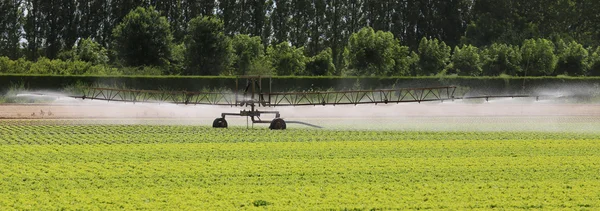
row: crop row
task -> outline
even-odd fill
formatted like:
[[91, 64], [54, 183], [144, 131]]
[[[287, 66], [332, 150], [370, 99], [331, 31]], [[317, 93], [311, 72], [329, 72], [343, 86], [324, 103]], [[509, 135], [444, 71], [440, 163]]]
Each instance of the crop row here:
[[475, 209], [600, 209], [600, 135], [591, 133], [525, 132], [439, 132], [293, 129], [282, 131], [238, 128], [218, 129], [207, 127], [175, 125], [164, 125], [8, 124], [0, 124], [0, 208], [21, 210], [111, 210], [115, 209], [230, 210], [263, 207], [274, 210], [413, 209], [450, 209], [454, 210]]
[[600, 185], [597, 169], [600, 165], [598, 141], [548, 141], [544, 140], [506, 141], [388, 141], [282, 142], [244, 143], [77, 145], [5, 145], [0, 148], [0, 184], [4, 191], [0, 195], [0, 206], [21, 209], [54, 208], [63, 206], [67, 209], [104, 209], [150, 207], [156, 209], [184, 209], [189, 208], [212, 209], [235, 209], [245, 206], [253, 206], [253, 202], [264, 200], [274, 209], [296, 208], [301, 209], [328, 209], [359, 208], [405, 209], [444, 208], [455, 209], [478, 208], [597, 208]]
[[270, 131], [266, 129], [248, 129], [240, 127], [234, 127], [226, 129], [216, 129], [205, 126], [159, 125], [4, 125], [0, 124], [0, 145], [42, 145], [55, 144], [59, 145], [66, 144], [144, 144], [167, 143], [204, 143], [265, 142], [293, 142], [354, 141], [417, 140], [529, 140], [533, 139], [550, 140], [593, 140], [600, 136], [598, 133], [541, 132], [528, 132], [524, 131], [512, 132], [462, 132], [408, 131], [380, 131], [358, 130], [332, 130], [294, 129], [283, 131]]

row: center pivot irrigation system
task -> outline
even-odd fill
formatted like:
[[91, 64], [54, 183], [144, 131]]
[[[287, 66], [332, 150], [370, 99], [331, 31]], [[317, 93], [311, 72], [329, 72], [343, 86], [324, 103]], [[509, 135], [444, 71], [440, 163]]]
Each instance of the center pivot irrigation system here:
[[[158, 103], [169, 103], [191, 105], [209, 105], [250, 107], [249, 110], [241, 110], [237, 113], [224, 113], [213, 121], [213, 128], [228, 128], [226, 116], [243, 116], [250, 117], [252, 123], [269, 123], [272, 130], [286, 129], [286, 121], [280, 117], [279, 111], [261, 111], [257, 107], [300, 106], [355, 105], [362, 104], [415, 103], [434, 101], [453, 101], [459, 99], [485, 99], [486, 101], [490, 98], [534, 98], [538, 100], [540, 96], [528, 95], [492, 95], [461, 97], [454, 97], [456, 86], [389, 89], [342, 91], [308, 92], [271, 92], [271, 78], [258, 76], [240, 76], [236, 78], [236, 86], [233, 92], [228, 91], [218, 92], [161, 91], [153, 90], [138, 90], [103, 88], [88, 88], [84, 90], [85, 94], [81, 96], [70, 96], [82, 99], [125, 102]], [[273, 120], [269, 121], [260, 119], [263, 114], [275, 115]], [[261, 79], [268, 79], [268, 93], [264, 88]], [[287, 121], [287, 123], [294, 123], [317, 127], [311, 124], [297, 121]], [[240, 79], [246, 81], [245, 86], [240, 86]]]

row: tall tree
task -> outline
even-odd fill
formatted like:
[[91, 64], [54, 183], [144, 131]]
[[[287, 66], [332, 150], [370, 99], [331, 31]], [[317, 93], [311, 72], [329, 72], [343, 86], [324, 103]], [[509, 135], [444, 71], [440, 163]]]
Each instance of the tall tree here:
[[291, 11], [291, 0], [274, 0], [274, 6], [273, 13], [271, 16], [271, 21], [273, 32], [273, 39], [275, 43], [280, 43], [289, 41], [289, 36], [291, 25], [290, 27]]
[[347, 5], [345, 17], [346, 21], [346, 27], [348, 36], [353, 33], [357, 32], [365, 26], [366, 26], [366, 21], [364, 15], [364, 0], [347, 0]]
[[45, 1], [33, 0], [26, 2], [27, 19], [25, 27], [26, 34], [26, 38], [28, 45], [28, 58], [35, 60], [41, 55], [52, 59], [56, 57], [61, 50], [66, 46], [70, 47], [74, 44], [78, 37], [77, 30], [76, 7], [75, 0], [49, 0]]
[[273, 7], [274, 3], [273, 0], [266, 0], [264, 7], [264, 11], [265, 13], [263, 25], [261, 34], [258, 36], [261, 36], [263, 44], [265, 45], [265, 50], [271, 44], [273, 29], [272, 23], [273, 13]]
[[187, 27], [187, 22], [185, 22], [184, 11], [183, 12], [184, 7], [183, 2], [185, 1], [179, 0], [163, 0], [159, 1], [155, 0], [153, 4], [155, 6], [156, 10], [160, 11], [162, 16], [165, 16], [167, 20], [170, 24], [175, 43], [181, 43], [185, 34], [185, 31]]
[[192, 21], [190, 20], [199, 16], [206, 16], [215, 15], [216, 13], [217, 8], [218, 4], [215, 0], [184, 0], [183, 7], [185, 22], [189, 22]]
[[130, 12], [134, 10], [138, 7], [145, 7], [150, 6], [150, 0], [110, 0], [109, 6], [110, 6], [109, 12], [109, 16], [105, 22], [109, 29], [105, 30], [106, 36], [112, 37], [113, 30], [117, 27]]
[[[309, 39], [306, 45], [307, 47], [307, 51], [309, 56], [314, 56], [318, 54], [326, 48], [324, 43], [327, 35], [328, 30], [330, 25], [329, 25], [327, 17], [328, 13], [327, 8], [327, 0], [313, 0], [311, 7], [311, 17], [309, 23], [308, 35]], [[332, 52], [329, 52], [329, 56], [331, 56]]]
[[77, 1], [77, 10], [76, 14], [77, 26], [78, 37], [85, 38], [91, 38], [97, 41], [102, 44], [106, 45], [110, 39], [110, 35], [112, 32], [112, 28], [106, 24], [109, 19], [110, 13], [109, 6], [109, 2], [101, 0], [90, 0], [88, 1]]
[[391, 9], [394, 1], [365, 1], [364, 10], [367, 22], [367, 25], [377, 30], [390, 31], [391, 17], [392, 10]]
[[171, 58], [172, 38], [169, 24], [165, 17], [160, 16], [159, 12], [152, 7], [147, 8], [139, 7], [129, 13], [117, 27], [113, 30], [114, 46], [120, 59], [121, 59], [124, 65], [131, 66], [159, 66], [168, 65]]
[[297, 47], [305, 46], [308, 40], [309, 28], [311, 17], [315, 15], [312, 6], [312, 0], [293, 0], [291, 4], [291, 11], [290, 13], [292, 17], [290, 21], [290, 43], [294, 46], [299, 46]]
[[25, 2], [27, 12], [25, 28], [25, 38], [27, 42], [27, 46], [26, 55], [29, 60], [35, 61], [40, 55], [40, 49], [45, 39], [45, 30], [47, 23], [43, 21], [39, 21], [45, 19], [45, 15], [40, 8], [42, 0], [29, 0]]
[[6, 0], [4, 1], [0, 1], [0, 11], [4, 11], [0, 16], [0, 56], [6, 56], [12, 59], [17, 59], [20, 55], [20, 40], [22, 36], [22, 30], [24, 19], [23, 15], [22, 0]]
[[239, 15], [240, 10], [237, 6], [237, 0], [221, 0], [219, 3], [218, 17], [223, 21], [224, 25], [224, 30], [226, 34], [230, 36], [234, 35], [239, 32], [239, 28], [241, 27]]
[[189, 24], [188, 34], [186, 35], [184, 43], [186, 48], [185, 55], [185, 62], [187, 65], [187, 69], [185, 70], [185, 74], [190, 75], [217, 75], [225, 71], [229, 67], [231, 49], [228, 37], [224, 33], [224, 26], [222, 21], [215, 17], [211, 16], [193, 18]]
[[[573, 36], [578, 39], [581, 43], [587, 46], [596, 46], [600, 45], [600, 1], [590, 0], [579, 0], [574, 3], [575, 9], [575, 14], [569, 17], [573, 18], [568, 27], [568, 31], [572, 31], [576, 34]], [[569, 1], [567, 2], [571, 3], [574, 1]]]
[[268, 10], [269, 2], [266, 0], [251, 0], [250, 6], [251, 5], [249, 12], [250, 14], [250, 19], [249, 28], [252, 29], [248, 32], [252, 36], [261, 36], [263, 32], [263, 27], [265, 26], [266, 20], [267, 8]]

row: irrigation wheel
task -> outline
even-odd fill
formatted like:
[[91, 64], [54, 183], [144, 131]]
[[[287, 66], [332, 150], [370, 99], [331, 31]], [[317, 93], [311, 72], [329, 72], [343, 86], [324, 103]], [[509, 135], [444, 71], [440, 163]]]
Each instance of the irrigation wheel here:
[[213, 122], [213, 128], [226, 128], [228, 127], [227, 120], [226, 122], [225, 118], [216, 118]]
[[286, 124], [284, 120], [280, 118], [276, 118], [272, 120], [270, 125], [269, 128], [269, 129], [274, 130], [282, 130], [286, 129]]

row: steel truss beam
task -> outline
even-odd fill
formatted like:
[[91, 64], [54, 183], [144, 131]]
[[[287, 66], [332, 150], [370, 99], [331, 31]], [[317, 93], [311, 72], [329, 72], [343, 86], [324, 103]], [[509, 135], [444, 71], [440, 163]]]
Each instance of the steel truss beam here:
[[236, 104], [235, 95], [230, 92], [198, 92], [176, 91], [166, 91], [144, 90], [112, 89], [114, 88], [87, 88], [83, 96], [73, 96], [77, 98], [96, 100], [113, 101], [139, 103], [168, 103], [181, 104], [204, 105], [223, 105], [232, 106]]
[[365, 90], [343, 91], [319, 92], [289, 92], [257, 93], [253, 97], [245, 92], [241, 93], [225, 92], [198, 92], [176, 91], [136, 90], [106, 88], [88, 88], [83, 96], [71, 96], [77, 98], [96, 100], [141, 103], [166, 103], [198, 105], [246, 106], [253, 105], [260, 107], [294, 106], [341, 105], [376, 104], [421, 102], [457, 100], [460, 99], [483, 99], [488, 100], [491, 98], [538, 98], [545, 96], [523, 95], [489, 95], [457, 97], [454, 96], [456, 89], [455, 85], [445, 87], [412, 88], [392, 89]]
[[322, 92], [287, 92], [257, 93], [258, 98], [256, 99], [243, 94], [228, 92], [197, 92], [175, 91], [134, 90], [107, 88], [90, 88], [85, 91], [85, 95], [75, 97], [84, 99], [97, 100], [128, 102], [136, 103], [141, 102], [186, 104], [197, 105], [213, 105], [240, 106], [254, 104], [259, 107], [290, 106], [343, 105], [372, 104], [378, 104], [416, 102], [439, 101], [454, 100], [454, 94], [456, 87], [452, 86], [446, 87], [414, 88], [392, 89], [365, 90]]
[[456, 87], [452, 86], [446, 87], [415, 88], [393, 89], [366, 90], [346, 91], [322, 92], [284, 92], [268, 93], [272, 102], [268, 102], [267, 106], [282, 106], [335, 105], [377, 104], [400, 103], [415, 102], [440, 101], [453, 100]]

